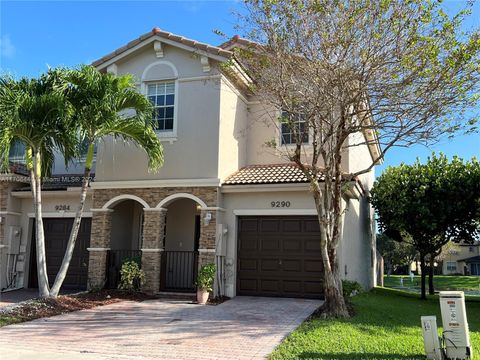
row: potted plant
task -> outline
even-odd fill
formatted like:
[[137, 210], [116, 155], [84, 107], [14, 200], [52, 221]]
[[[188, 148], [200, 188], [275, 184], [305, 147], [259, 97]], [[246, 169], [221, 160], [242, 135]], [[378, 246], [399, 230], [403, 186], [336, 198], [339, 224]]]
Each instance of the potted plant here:
[[216, 269], [214, 263], [208, 263], [210, 264], [203, 265], [200, 270], [198, 274], [196, 283], [197, 289], [197, 302], [200, 304], [206, 304], [207, 300], [208, 300], [209, 294], [212, 290]]

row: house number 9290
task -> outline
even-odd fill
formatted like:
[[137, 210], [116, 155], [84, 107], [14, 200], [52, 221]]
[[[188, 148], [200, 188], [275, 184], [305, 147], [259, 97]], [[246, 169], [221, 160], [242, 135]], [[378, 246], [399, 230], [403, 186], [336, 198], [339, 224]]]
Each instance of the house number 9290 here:
[[276, 208], [286, 208], [290, 207], [291, 204], [290, 201], [272, 201], [271, 203], [271, 207]]

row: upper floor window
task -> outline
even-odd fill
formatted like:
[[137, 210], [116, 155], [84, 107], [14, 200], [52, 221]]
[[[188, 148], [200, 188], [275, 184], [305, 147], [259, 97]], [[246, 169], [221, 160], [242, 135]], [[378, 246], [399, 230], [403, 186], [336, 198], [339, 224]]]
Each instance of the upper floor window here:
[[148, 84], [148, 89], [147, 91], [148, 97], [154, 106], [154, 121], [156, 130], [162, 132], [170, 132], [174, 130], [174, 115], [175, 93], [175, 82], [161, 82]]
[[306, 125], [306, 121], [304, 115], [298, 114], [292, 115], [285, 111], [282, 112], [281, 133], [281, 144], [284, 145], [292, 144], [296, 144], [296, 136], [301, 137], [302, 143], [308, 143], [309, 141], [308, 127]]
[[12, 144], [11, 144], [9, 156], [9, 160], [13, 162], [21, 163], [25, 163], [25, 154], [26, 148], [25, 144], [19, 141], [16, 141]]

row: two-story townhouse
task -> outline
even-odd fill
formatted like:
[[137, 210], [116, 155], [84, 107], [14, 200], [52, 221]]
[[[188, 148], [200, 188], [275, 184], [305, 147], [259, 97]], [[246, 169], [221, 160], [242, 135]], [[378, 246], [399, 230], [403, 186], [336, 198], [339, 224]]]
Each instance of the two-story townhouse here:
[[470, 244], [462, 243], [456, 244], [452, 242], [442, 250], [442, 274], [447, 275], [457, 274], [470, 275], [480, 275], [480, 241]]
[[[246, 40], [236, 37], [219, 47], [201, 43], [156, 28], [93, 63], [99, 70], [116, 74], [134, 74], [139, 90], [154, 102], [157, 132], [164, 145], [165, 163], [158, 173], [148, 173], [146, 156], [130, 144], [108, 139], [98, 145], [95, 180], [91, 185], [79, 239], [65, 285], [76, 288], [116, 286], [119, 266], [125, 258], [138, 258], [146, 275], [145, 291], [193, 291], [195, 274], [199, 266], [212, 261], [217, 265], [216, 291], [231, 297], [238, 295], [322, 297], [322, 267], [319, 248], [319, 229], [314, 202], [305, 178], [296, 166], [281, 159], [279, 151], [265, 146], [266, 142], [275, 138], [279, 144], [289, 145], [289, 132], [264, 119], [279, 116], [281, 109], [270, 109], [247, 90], [251, 80], [232, 56], [232, 48], [245, 44]], [[0, 244], [6, 245], [2, 251], [2, 287], [13, 280], [16, 287], [35, 286], [35, 256], [32, 228], [32, 203], [28, 191], [20, 191], [26, 185], [13, 181], [0, 181]], [[338, 251], [343, 278], [359, 281], [366, 289], [375, 285], [375, 245], [372, 209], [365, 198], [374, 180], [373, 170], [363, 175], [345, 196], [346, 209], [343, 233], [344, 239]], [[51, 280], [61, 261], [78, 196], [78, 188], [67, 182], [57, 182], [44, 187], [44, 203], [48, 269]], [[352, 147], [344, 157], [344, 171], [354, 171], [371, 162], [379, 152], [378, 145]], [[66, 172], [60, 165], [57, 174]], [[348, 141], [359, 141], [353, 135]]]

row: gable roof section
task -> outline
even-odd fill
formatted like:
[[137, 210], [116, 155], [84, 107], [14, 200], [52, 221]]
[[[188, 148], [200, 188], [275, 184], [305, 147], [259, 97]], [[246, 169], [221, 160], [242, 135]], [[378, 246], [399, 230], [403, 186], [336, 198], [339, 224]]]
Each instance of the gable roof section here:
[[97, 60], [92, 63], [93, 66], [103, 68], [108, 61], [128, 55], [128, 51], [142, 45], [142, 43], [147, 43], [156, 39], [166, 44], [183, 48], [187, 50], [198, 52], [204, 55], [213, 57], [219, 60], [219, 58], [229, 59], [233, 54], [231, 51], [183, 37], [184, 36], [177, 35], [170, 32], [164, 31], [157, 27], [155, 27], [149, 32], [142, 35], [138, 38], [132, 41]]

